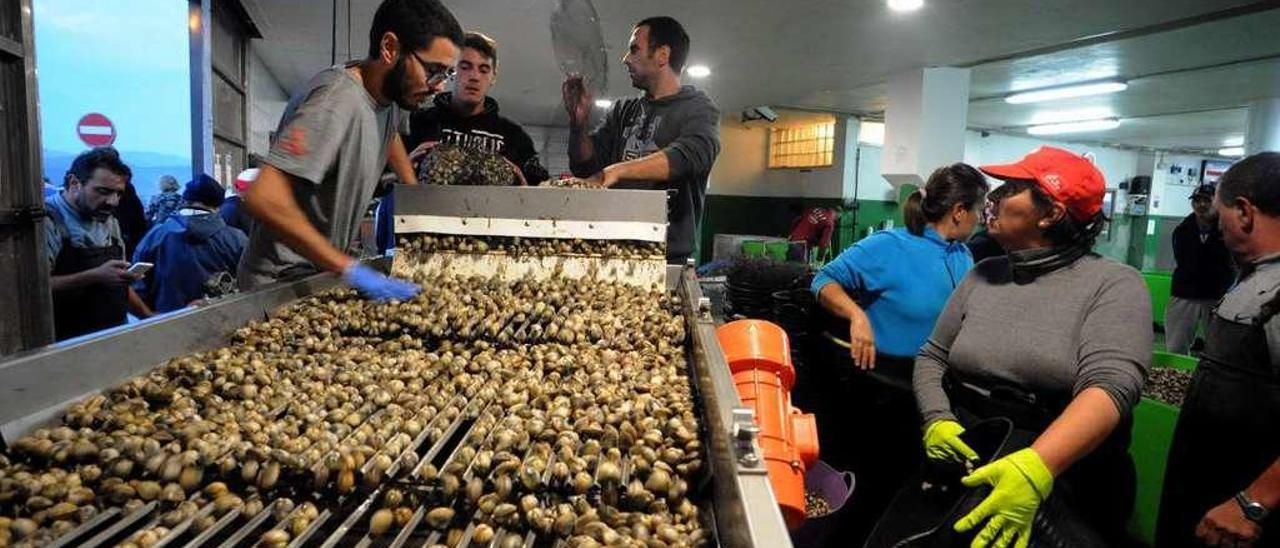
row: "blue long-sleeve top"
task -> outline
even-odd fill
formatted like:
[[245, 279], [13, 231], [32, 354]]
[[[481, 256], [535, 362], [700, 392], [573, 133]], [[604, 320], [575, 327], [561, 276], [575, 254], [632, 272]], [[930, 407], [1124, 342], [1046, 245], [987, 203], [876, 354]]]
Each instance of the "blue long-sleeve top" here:
[[872, 326], [877, 352], [895, 357], [914, 358], [927, 339], [950, 295], [973, 265], [972, 254], [962, 242], [947, 242], [932, 227], [926, 227], [922, 235], [916, 237], [904, 228], [876, 232], [847, 249], [820, 271], [813, 280], [811, 289], [816, 296], [825, 285], [838, 283], [864, 310]]

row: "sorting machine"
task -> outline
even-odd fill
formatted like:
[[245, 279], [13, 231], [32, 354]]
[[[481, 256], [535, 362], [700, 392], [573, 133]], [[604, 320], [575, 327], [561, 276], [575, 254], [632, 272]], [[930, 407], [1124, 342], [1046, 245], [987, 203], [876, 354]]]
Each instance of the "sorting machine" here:
[[[601, 256], [517, 256], [500, 253], [441, 253], [418, 257], [416, 261], [392, 260], [394, 270], [485, 274], [508, 278], [560, 276], [595, 277], [643, 285], [661, 284], [680, 293], [687, 338], [686, 351], [708, 460], [699, 507], [713, 544], [728, 547], [786, 547], [790, 542], [757, 440], [759, 430], [751, 409], [742, 405], [716, 335], [708, 301], [703, 298], [691, 266], [667, 266], [662, 256], [620, 258]], [[322, 274], [265, 288], [18, 355], [0, 360], [0, 435], [9, 443], [36, 427], [57, 423], [69, 405], [150, 370], [169, 358], [229, 345], [233, 331], [251, 321], [263, 319], [283, 305], [338, 285], [336, 277]], [[427, 186], [398, 189], [396, 226], [398, 235], [435, 234], [439, 235], [665, 242], [666, 193], [545, 188]], [[349, 496], [320, 500], [322, 512], [305, 533], [291, 539], [290, 546], [335, 546], [358, 545], [429, 546], [441, 537], [423, 525], [424, 510], [420, 507], [409, 524], [374, 540], [362, 531], [376, 494], [358, 490]], [[233, 510], [199, 535], [190, 530], [190, 521], [173, 528], [159, 546], [250, 546], [269, 528], [269, 510], [249, 519]], [[55, 546], [109, 546], [156, 521], [160, 510], [154, 501], [131, 514], [111, 509], [56, 540]], [[426, 459], [453, 450], [477, 410], [470, 408], [448, 425], [446, 437], [428, 447], [420, 437], [412, 448]], [[554, 546], [530, 532], [524, 546]], [[387, 259], [372, 261], [386, 268]]]

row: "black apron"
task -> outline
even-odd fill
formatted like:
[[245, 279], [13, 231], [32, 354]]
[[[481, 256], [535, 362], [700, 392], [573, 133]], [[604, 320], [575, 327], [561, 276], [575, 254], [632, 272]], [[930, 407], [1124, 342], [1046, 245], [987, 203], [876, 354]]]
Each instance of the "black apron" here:
[[[1054, 480], [1054, 487], [1050, 499], [1056, 499], [1053, 505], [1066, 507], [1073, 517], [1112, 547], [1127, 544], [1127, 521], [1133, 509], [1136, 496], [1136, 469], [1128, 452], [1132, 430], [1132, 415], [1123, 416], [1111, 434], [1094, 450], [1080, 459]], [[1003, 417], [1011, 420], [1014, 426], [1014, 446], [1028, 447], [1065, 409], [1071, 400], [1070, 395], [1032, 394], [1011, 386], [982, 386], [991, 393], [984, 394], [948, 375], [944, 384], [960, 422], [970, 426], [980, 421]]]
[[[89, 286], [66, 291], [54, 292], [53, 299], [56, 340], [60, 341], [123, 324], [127, 322], [127, 286], [114, 287]], [[73, 247], [69, 238], [64, 235], [61, 250], [54, 263], [52, 275], [57, 276], [74, 274], [95, 268], [111, 260], [120, 260], [125, 252], [122, 242], [114, 241], [107, 246], [88, 248]]]
[[[1262, 313], [1250, 323], [1229, 321], [1214, 313], [1207, 328], [1206, 348], [1181, 410], [1170, 451], [1157, 531], [1157, 545], [1163, 547], [1201, 546], [1195, 537], [1195, 527], [1209, 510], [1229, 500], [1251, 483], [1280, 456], [1280, 373], [1272, 368], [1264, 327], [1268, 320], [1276, 315], [1280, 298], [1263, 307]], [[1274, 512], [1263, 527], [1263, 538], [1254, 546], [1273, 546], [1279, 544], [1280, 512]]]

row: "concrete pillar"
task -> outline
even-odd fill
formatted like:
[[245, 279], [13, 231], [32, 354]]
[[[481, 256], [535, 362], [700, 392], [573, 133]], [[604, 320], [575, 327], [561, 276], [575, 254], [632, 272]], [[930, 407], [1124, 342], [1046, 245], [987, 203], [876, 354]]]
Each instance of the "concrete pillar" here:
[[888, 81], [888, 103], [885, 114], [885, 141], [882, 153], [881, 173], [900, 193], [904, 185], [920, 186], [936, 168], [963, 160], [969, 93], [970, 70], [942, 67], [915, 69], [891, 76]]
[[1248, 131], [1245, 143], [1246, 154], [1252, 154], [1267, 151], [1280, 151], [1280, 97], [1255, 100], [1249, 104]]

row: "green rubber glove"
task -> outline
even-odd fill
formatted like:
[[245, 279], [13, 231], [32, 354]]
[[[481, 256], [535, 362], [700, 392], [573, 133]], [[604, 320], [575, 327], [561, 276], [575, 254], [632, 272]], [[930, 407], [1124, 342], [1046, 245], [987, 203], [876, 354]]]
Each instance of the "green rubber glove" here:
[[992, 486], [992, 493], [971, 512], [955, 523], [955, 530], [962, 533], [970, 530], [982, 522], [987, 522], [971, 543], [971, 548], [1004, 548], [1012, 545], [1017, 548], [1027, 548], [1032, 532], [1033, 519], [1039, 506], [1051, 493], [1054, 478], [1040, 456], [1031, 449], [1027, 448], [1006, 456], [980, 468], [961, 480], [965, 486], [975, 487], [985, 483]]
[[931, 459], [937, 461], [950, 461], [961, 463], [978, 459], [978, 454], [959, 437], [965, 430], [957, 421], [944, 419], [934, 421], [928, 425], [925, 431], [924, 440], [926, 455]]

